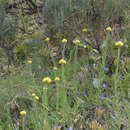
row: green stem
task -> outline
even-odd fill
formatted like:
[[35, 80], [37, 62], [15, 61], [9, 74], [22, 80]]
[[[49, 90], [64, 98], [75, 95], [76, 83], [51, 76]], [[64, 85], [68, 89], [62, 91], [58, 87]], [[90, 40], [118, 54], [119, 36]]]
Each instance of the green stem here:
[[58, 111], [59, 107], [59, 85], [57, 84], [56, 88], [57, 86], [57, 97], [56, 108]]
[[22, 117], [22, 130], [25, 130], [25, 117]]
[[120, 55], [120, 48], [119, 46], [118, 51], [117, 62], [116, 75], [117, 77], [118, 75], [119, 67]]
[[[48, 106], [48, 105], [47, 92], [48, 91], [45, 91], [43, 92], [44, 96], [43, 101], [46, 107]], [[45, 112], [45, 120], [47, 120], [48, 112], [49, 111]], [[47, 87], [48, 89], [48, 86]]]
[[108, 40], [104, 41], [103, 45], [104, 43], [103, 55], [103, 59], [102, 64], [103, 62], [103, 67], [107, 66], [106, 65], [107, 52], [108, 48]]
[[77, 63], [77, 59], [78, 49], [78, 45], [76, 43], [75, 52], [75, 63]]
[[62, 76], [63, 84], [60, 92], [63, 94], [61, 95], [63, 100], [63, 107], [66, 106], [67, 108], [66, 104], [67, 106], [67, 99], [66, 94], [65, 81], [65, 73], [64, 75], [65, 69], [63, 64], [62, 67]]
[[62, 53], [62, 57], [64, 60], [65, 56], [65, 52], [66, 44], [64, 44]]
[[120, 56], [120, 46], [118, 49], [117, 62], [117, 64], [115, 74], [115, 91], [117, 91], [119, 79], [118, 73], [119, 75], [119, 68]]

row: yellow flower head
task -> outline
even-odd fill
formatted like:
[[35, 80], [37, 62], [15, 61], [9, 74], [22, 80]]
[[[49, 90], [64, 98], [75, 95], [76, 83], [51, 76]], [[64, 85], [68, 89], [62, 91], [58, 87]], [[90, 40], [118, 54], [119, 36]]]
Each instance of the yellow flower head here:
[[49, 89], [47, 87], [43, 87], [43, 90], [47, 91]]
[[62, 60], [59, 60], [59, 64], [67, 64], [67, 63], [64, 59], [60, 59]]
[[53, 81], [48, 77], [44, 77], [46, 78], [43, 78], [42, 82], [47, 83], [51, 83]]
[[67, 39], [62, 39], [62, 43], [67, 43]]
[[119, 41], [115, 43], [115, 47], [116, 46], [120, 47], [124, 45], [124, 43], [120, 41]]
[[54, 71], [55, 70], [59, 69], [57, 67], [53, 67]]
[[78, 40], [74, 40], [75, 45], [76, 44], [80, 44], [81, 43], [80, 40], [76, 39]]
[[60, 77], [55, 77], [54, 81], [55, 80], [56, 81], [60, 81], [61, 80]]
[[82, 29], [82, 32], [88, 32], [88, 30], [89, 29], [86, 28]]
[[23, 110], [23, 111], [20, 112], [20, 115], [24, 116], [28, 113], [27, 112]]
[[27, 64], [32, 64], [32, 61], [30, 60], [26, 61], [29, 63]]
[[86, 45], [83, 46], [86, 50], [87, 46]]
[[34, 93], [32, 93], [32, 97], [35, 97], [37, 95]]
[[39, 97], [38, 96], [34, 96], [34, 99], [39, 100]]
[[106, 31], [110, 31], [111, 33], [112, 29], [111, 27], [107, 27], [106, 30]]
[[47, 37], [46, 36], [45, 41], [49, 41], [50, 39], [51, 38]]

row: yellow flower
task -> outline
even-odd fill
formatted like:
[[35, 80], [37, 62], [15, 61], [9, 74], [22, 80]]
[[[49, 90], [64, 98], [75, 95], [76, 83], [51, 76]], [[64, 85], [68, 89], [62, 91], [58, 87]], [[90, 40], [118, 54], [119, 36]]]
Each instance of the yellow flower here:
[[78, 40], [74, 40], [75, 45], [76, 44], [80, 44], [81, 43], [80, 40], [76, 39]]
[[45, 41], [49, 41], [50, 39], [48, 36], [45, 40]]
[[39, 97], [38, 96], [34, 96], [34, 99], [39, 100]]
[[86, 28], [82, 29], [82, 32], [88, 32], [88, 30], [89, 29]]
[[67, 64], [67, 63], [64, 59], [60, 59], [62, 60], [59, 60], [59, 64]]
[[35, 97], [37, 95], [34, 93], [32, 93], [32, 97]]
[[107, 27], [106, 30], [111, 32], [112, 30], [112, 28], [111, 27]]
[[67, 43], [67, 39], [62, 39], [62, 43]]
[[30, 60], [28, 60], [28, 64], [32, 64], [32, 61]]
[[43, 90], [47, 91], [49, 89], [47, 87], [43, 87]]
[[55, 81], [60, 81], [61, 80], [60, 77], [55, 77]]
[[28, 113], [27, 112], [23, 110], [23, 111], [20, 112], [20, 115], [24, 116]]
[[120, 41], [119, 41], [115, 43], [115, 47], [116, 46], [120, 47], [124, 45], [124, 43]]
[[59, 69], [57, 67], [53, 67], [54, 71], [55, 70]]
[[47, 83], [51, 83], [53, 81], [48, 77], [44, 77], [46, 78], [43, 78], [42, 82]]
[[87, 46], [86, 45], [83, 46], [86, 50]]

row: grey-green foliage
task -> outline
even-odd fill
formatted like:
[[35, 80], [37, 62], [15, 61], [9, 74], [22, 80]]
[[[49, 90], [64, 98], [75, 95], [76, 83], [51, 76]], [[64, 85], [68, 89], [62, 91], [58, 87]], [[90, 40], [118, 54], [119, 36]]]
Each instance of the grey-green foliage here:
[[14, 40], [15, 36], [16, 28], [16, 23], [14, 19], [10, 15], [6, 14], [5, 9], [3, 4], [1, 4], [0, 7], [0, 39], [1, 43], [0, 46], [5, 47], [3, 46], [7, 46], [4, 44], [9, 44], [10, 41]]
[[104, 9], [103, 12], [101, 8], [100, 7], [100, 11], [102, 15], [102, 18], [103, 16], [106, 20], [106, 22], [110, 20], [112, 21], [114, 18], [114, 20], [118, 20], [119, 17], [124, 17], [125, 18], [128, 12], [128, 8], [129, 0], [106, 0], [104, 5]]
[[46, 0], [46, 3], [43, 12], [47, 18], [49, 23], [53, 25], [54, 24], [57, 26], [61, 25], [59, 26], [63, 25], [63, 22], [68, 15], [70, 15], [70, 14], [72, 10], [71, 4], [70, 0]]
[[[84, 19], [84, 22], [90, 22], [90, 23], [95, 21], [95, 23], [97, 19], [104, 22], [108, 24], [114, 21], [114, 22], [120, 20], [119, 18], [122, 17], [124, 18], [127, 13], [129, 0], [91, 0], [46, 0], [45, 9], [43, 12], [47, 18], [47, 23], [50, 25], [55, 25], [57, 26], [63, 24], [64, 20], [68, 17], [71, 17], [78, 13], [81, 20]], [[71, 22], [75, 21], [76, 16], [74, 18]]]
[[4, 51], [8, 59], [8, 62], [10, 65], [13, 60], [14, 62], [14, 51], [13, 53], [14, 45], [11, 43], [14, 39], [15, 41], [16, 28], [17, 24], [15, 18], [9, 14], [7, 13], [6, 12], [6, 8], [5, 10], [6, 6], [5, 6], [6, 4], [2, 2], [0, 4], [0, 46]]

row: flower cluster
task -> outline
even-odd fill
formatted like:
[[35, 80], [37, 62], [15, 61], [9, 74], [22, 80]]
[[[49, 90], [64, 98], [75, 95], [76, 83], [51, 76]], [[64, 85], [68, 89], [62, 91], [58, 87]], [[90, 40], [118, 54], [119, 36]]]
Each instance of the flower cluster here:
[[50, 39], [51, 38], [47, 37], [46, 36], [45, 41], [50, 41]]
[[83, 32], [88, 32], [88, 29], [87, 28], [83, 28], [82, 31]]
[[42, 79], [42, 82], [47, 83], [48, 83], [48, 84], [52, 82], [52, 80], [48, 77], [46, 77]]
[[66, 44], [67, 43], [67, 39], [63, 38], [65, 39], [62, 39], [62, 43]]
[[27, 60], [28, 64], [32, 64], [32, 60], [28, 60], [28, 62]]
[[47, 87], [43, 87], [43, 90], [46, 91], [49, 89]]
[[38, 96], [34, 93], [32, 93], [32, 97], [37, 100], [41, 99], [38, 97], [40, 96]]
[[74, 43], [79, 45], [80, 43], [81, 45], [81, 41], [77, 39], [77, 40], [72, 41], [74, 42]]
[[54, 81], [55, 80], [56, 81], [60, 81], [61, 80], [60, 77], [55, 77]]
[[19, 115], [24, 116], [28, 113], [24, 110], [19, 113], [21, 114]]
[[119, 41], [115, 43], [115, 46], [120, 47], [124, 45], [124, 43], [120, 41]]
[[106, 30], [107, 31], [111, 32], [112, 30], [112, 28], [111, 27], [107, 27]]
[[60, 61], [59, 59], [59, 64], [67, 64], [67, 61], [63, 59], [61, 59]]

